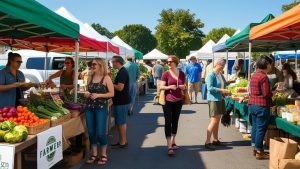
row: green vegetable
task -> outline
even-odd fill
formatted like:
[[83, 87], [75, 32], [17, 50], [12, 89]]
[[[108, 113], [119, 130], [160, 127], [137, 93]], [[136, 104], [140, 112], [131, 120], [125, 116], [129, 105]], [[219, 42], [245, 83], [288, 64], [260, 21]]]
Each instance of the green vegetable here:
[[4, 138], [5, 134], [9, 131], [6, 131], [0, 130], [0, 142], [3, 142], [4, 140]]
[[5, 122], [1, 123], [1, 128], [0, 129], [5, 131], [9, 131], [13, 130], [15, 126], [16, 126], [14, 122], [10, 121], [3, 121]]
[[51, 112], [48, 110], [43, 106], [38, 106], [37, 109], [39, 112], [45, 114], [45, 115], [53, 117], [57, 117], [58, 118], [62, 116], [60, 113], [55, 113]]
[[27, 139], [28, 135], [28, 131], [26, 127], [22, 125], [18, 126], [17, 126], [12, 130], [15, 132], [17, 132], [21, 134], [22, 136], [22, 140], [20, 141], [23, 141]]
[[249, 82], [245, 79], [241, 78], [239, 79], [239, 83], [236, 84], [236, 87], [247, 87], [248, 83]]

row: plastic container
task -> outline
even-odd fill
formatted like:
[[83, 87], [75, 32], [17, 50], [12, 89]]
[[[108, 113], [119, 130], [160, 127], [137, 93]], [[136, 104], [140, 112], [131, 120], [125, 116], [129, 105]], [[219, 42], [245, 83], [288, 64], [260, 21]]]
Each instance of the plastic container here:
[[240, 119], [239, 122], [240, 123], [239, 126], [239, 132], [243, 133], [247, 133], [247, 121], [243, 120], [244, 119]]
[[238, 130], [240, 127], [240, 122], [239, 118], [236, 118], [235, 121], [235, 126]]

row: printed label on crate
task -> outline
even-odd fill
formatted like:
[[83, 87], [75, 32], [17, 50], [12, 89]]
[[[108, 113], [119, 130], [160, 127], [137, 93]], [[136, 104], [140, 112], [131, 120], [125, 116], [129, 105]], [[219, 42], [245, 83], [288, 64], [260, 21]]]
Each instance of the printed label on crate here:
[[0, 145], [0, 169], [14, 169], [14, 162], [15, 152], [15, 148], [11, 146], [4, 145]]
[[54, 127], [47, 130], [37, 135], [37, 142], [38, 146], [37, 153], [37, 168], [49, 169], [50, 168], [58, 162], [63, 159], [62, 148], [63, 145], [62, 140], [62, 126], [60, 125], [55, 127]]

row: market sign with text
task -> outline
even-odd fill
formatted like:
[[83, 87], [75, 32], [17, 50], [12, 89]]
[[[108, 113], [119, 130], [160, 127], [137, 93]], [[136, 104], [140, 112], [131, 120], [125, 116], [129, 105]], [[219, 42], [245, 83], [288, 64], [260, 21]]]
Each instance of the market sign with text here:
[[38, 135], [38, 140], [37, 159], [37, 168], [41, 168], [46, 169], [51, 167], [61, 160], [63, 159], [62, 150], [62, 127], [61, 125], [49, 129], [39, 134]]

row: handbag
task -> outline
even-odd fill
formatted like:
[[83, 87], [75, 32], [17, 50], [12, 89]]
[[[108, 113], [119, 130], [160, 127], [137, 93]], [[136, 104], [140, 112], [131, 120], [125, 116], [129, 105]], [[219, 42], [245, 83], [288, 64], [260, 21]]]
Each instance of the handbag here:
[[165, 105], [166, 101], [165, 100], [165, 90], [160, 90], [159, 94], [158, 103], [161, 105]]
[[191, 101], [187, 90], [183, 90], [182, 92], [183, 102], [182, 100], [183, 105], [186, 105], [191, 104]]

